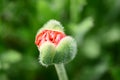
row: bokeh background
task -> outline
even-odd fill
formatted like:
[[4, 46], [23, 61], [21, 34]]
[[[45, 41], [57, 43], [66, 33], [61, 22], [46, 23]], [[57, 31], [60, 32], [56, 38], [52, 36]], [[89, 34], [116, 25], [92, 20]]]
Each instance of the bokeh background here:
[[54, 66], [44, 67], [40, 64], [38, 59], [39, 53], [34, 43], [36, 33], [38, 29], [42, 27], [44, 23], [51, 19], [55, 19], [59, 21], [63, 24], [65, 31], [66, 35], [70, 35], [76, 39], [78, 46], [78, 50], [77, 55], [74, 60], [67, 64], [65, 64], [65, 67], [68, 74], [69, 79], [72, 80], [120, 80], [120, 0], [0, 0], [0, 80], [58, 80], [58, 79]]

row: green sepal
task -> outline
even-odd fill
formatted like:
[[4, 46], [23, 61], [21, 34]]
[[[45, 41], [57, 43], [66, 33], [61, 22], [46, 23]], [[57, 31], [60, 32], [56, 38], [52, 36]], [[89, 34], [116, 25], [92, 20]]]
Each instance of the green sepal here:
[[47, 22], [44, 26], [44, 28], [54, 30], [63, 31], [63, 27], [60, 22], [59, 22], [55, 20], [51, 20]]
[[55, 31], [64, 32], [64, 28], [59, 21], [53, 20], [48, 21], [44, 26], [43, 24], [43, 28], [39, 29], [37, 33], [38, 34], [44, 30], [51, 30]]
[[47, 66], [53, 64], [53, 60], [55, 53], [55, 45], [49, 42], [44, 42], [46, 43], [43, 43], [39, 49], [40, 52], [39, 57], [40, 63], [45, 66]]
[[76, 42], [72, 37], [68, 36], [64, 38], [63, 38], [57, 46], [56, 49], [56, 54], [55, 54], [53, 62], [56, 64], [61, 63], [66, 63], [74, 59], [75, 56], [77, 51], [77, 47]]

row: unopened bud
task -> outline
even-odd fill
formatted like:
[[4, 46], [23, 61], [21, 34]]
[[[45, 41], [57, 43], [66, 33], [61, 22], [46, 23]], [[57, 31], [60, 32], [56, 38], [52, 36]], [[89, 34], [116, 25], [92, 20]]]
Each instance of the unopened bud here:
[[65, 35], [63, 31], [64, 31], [62, 26], [58, 21], [54, 20], [50, 20], [47, 24], [44, 25], [42, 29], [39, 30], [36, 36], [36, 38], [35, 42], [40, 52], [40, 57], [39, 55], [40, 63], [43, 65], [47, 66], [53, 64], [66, 63], [74, 59], [75, 55], [76, 55], [77, 47], [76, 42], [72, 37], [68, 36]]

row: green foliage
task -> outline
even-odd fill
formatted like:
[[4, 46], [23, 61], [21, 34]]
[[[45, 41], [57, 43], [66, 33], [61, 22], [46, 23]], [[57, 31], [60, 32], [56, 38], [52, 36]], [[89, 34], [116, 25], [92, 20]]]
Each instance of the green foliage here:
[[73, 61], [68, 64], [66, 64], [67, 73], [70, 80], [120, 80], [120, 22], [120, 4], [119, 6], [120, 0], [0, 0], [0, 80], [57, 80], [57, 76], [54, 68], [51, 66], [47, 68], [41, 66], [38, 61], [39, 52], [38, 52], [37, 48], [34, 43], [36, 33], [39, 28], [43, 26], [44, 23], [51, 19], [55, 19], [60, 21], [63, 25], [65, 29], [65, 33], [73, 37], [77, 40], [78, 50], [77, 55]]

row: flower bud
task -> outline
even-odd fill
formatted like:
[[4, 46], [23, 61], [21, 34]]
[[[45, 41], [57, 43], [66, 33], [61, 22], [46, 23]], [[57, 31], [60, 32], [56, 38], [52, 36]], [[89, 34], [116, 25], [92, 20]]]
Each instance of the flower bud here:
[[55, 20], [51, 20], [46, 24], [44, 25], [42, 29], [39, 30], [36, 36], [35, 44], [36, 44], [40, 52], [40, 57], [39, 55], [40, 63], [43, 65], [47, 66], [53, 64], [66, 63], [74, 59], [75, 55], [76, 55], [77, 47], [76, 42], [72, 37], [68, 36], [67, 36], [64, 34], [62, 25], [57, 21]]

